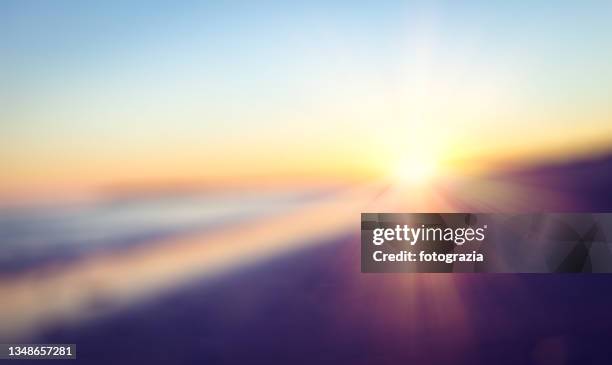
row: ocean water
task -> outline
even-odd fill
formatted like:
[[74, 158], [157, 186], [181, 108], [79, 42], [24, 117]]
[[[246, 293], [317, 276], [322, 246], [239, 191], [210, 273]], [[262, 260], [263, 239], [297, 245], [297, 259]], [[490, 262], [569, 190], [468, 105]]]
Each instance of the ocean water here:
[[203, 232], [288, 212], [306, 202], [316, 201], [329, 195], [328, 191], [297, 190], [278, 192], [254, 192], [211, 194], [182, 194], [167, 196], [155, 196], [101, 199], [83, 204], [62, 205], [0, 210], [0, 272], [8, 273], [53, 263], [63, 263], [103, 251], [119, 250], [134, 245], [145, 245], [160, 240], [193, 233]]

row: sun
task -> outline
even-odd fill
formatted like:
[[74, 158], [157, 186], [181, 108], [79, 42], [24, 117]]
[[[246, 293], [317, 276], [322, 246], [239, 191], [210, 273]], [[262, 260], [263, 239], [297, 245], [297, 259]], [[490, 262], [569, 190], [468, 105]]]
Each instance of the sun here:
[[400, 159], [393, 169], [394, 180], [401, 184], [418, 185], [425, 185], [432, 182], [435, 179], [439, 172], [439, 164], [437, 159], [433, 157], [421, 154], [414, 154]]

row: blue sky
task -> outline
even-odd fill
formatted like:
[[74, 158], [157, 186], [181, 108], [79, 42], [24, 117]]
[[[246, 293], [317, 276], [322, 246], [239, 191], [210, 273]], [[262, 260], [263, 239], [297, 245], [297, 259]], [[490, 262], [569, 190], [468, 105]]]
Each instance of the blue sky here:
[[[3, 154], [13, 183], [43, 182], [44, 176], [82, 170], [83, 175], [113, 176], [107, 179], [130, 178], [117, 168], [117, 161], [127, 161], [124, 170], [143, 165], [152, 153], [163, 154], [150, 177], [189, 176], [194, 164], [232, 175], [254, 165], [281, 172], [303, 166], [313, 171], [328, 155], [336, 165], [351, 165], [350, 158], [363, 148], [381, 152], [382, 160], [403, 150], [407, 139], [439, 139], [441, 154], [495, 154], [587, 143], [610, 134], [610, 98], [612, 45], [611, 2], [484, 2], [340, 2], [318, 1], [290, 4], [278, 2], [161, 2], [7, 1], [0, 3], [0, 96], [0, 130], [6, 138]], [[271, 163], [281, 149], [286, 157], [285, 162]], [[226, 155], [226, 161], [212, 162], [209, 155]], [[183, 164], [176, 172], [169, 167]]]

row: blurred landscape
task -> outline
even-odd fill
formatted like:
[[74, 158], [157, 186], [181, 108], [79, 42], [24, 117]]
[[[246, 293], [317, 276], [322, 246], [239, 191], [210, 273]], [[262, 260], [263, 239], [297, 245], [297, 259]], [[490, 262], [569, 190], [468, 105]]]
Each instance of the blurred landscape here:
[[[78, 343], [79, 360], [96, 363], [145, 361], [151, 363], [216, 363], [263, 362], [326, 363], [348, 362], [361, 363], [409, 361], [433, 363], [488, 363], [492, 361], [504, 363], [560, 363], [603, 361], [611, 355], [605, 344], [612, 319], [607, 313], [612, 297], [605, 294], [610, 281], [606, 275], [382, 274], [360, 274], [359, 264], [359, 212], [383, 210], [387, 195], [398, 187], [377, 185], [276, 193], [190, 193], [103, 200], [82, 205], [18, 211], [3, 211], [0, 220], [2, 236], [2, 341]], [[474, 185], [480, 191], [497, 190], [500, 179], [515, 194], [512, 208], [522, 211], [609, 212], [611, 202], [601, 187], [612, 183], [609, 167], [612, 156], [552, 166], [542, 166], [488, 179], [423, 188], [417, 194], [429, 194], [442, 203], [433, 211], [507, 211], [509, 205], [499, 205], [499, 200], [472, 199]], [[412, 190], [392, 193], [396, 211], [421, 211], [425, 208], [410, 204]]]
[[360, 212], [612, 212], [612, 65], [612, 4], [598, 1], [572, 3], [516, 1], [512, 3], [391, 1], [350, 3], [342, 1], [277, 4], [269, 2], [150, 2], [4, 1], [0, 9], [0, 343], [77, 343], [77, 361], [90, 364], [237, 364], [346, 364], [607, 364], [611, 357], [610, 275], [361, 274], [359, 244]]

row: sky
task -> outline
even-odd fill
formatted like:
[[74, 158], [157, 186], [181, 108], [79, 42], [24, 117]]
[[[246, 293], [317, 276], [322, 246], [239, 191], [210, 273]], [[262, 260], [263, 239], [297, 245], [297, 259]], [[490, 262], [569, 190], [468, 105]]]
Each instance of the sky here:
[[416, 157], [442, 161], [464, 161], [462, 167], [500, 157], [525, 161], [577, 154], [607, 147], [612, 139], [612, 23], [612, 5], [609, 1], [421, 2], [310, 1], [301, 3], [261, 2], [177, 2], [2, 1], [0, 9], [0, 195], [62, 189], [86, 189], [122, 183], [152, 184], [161, 181], [199, 181], [233, 179], [331, 178], [381, 175]]

